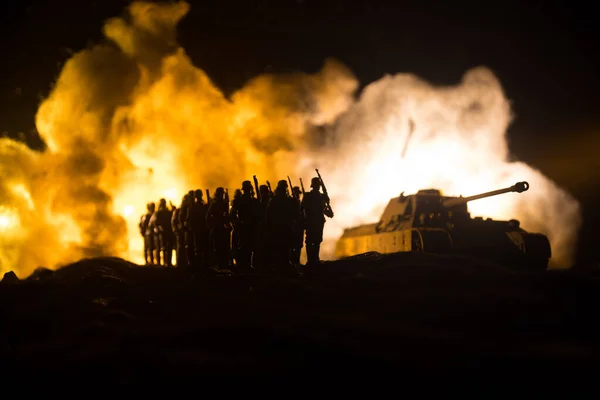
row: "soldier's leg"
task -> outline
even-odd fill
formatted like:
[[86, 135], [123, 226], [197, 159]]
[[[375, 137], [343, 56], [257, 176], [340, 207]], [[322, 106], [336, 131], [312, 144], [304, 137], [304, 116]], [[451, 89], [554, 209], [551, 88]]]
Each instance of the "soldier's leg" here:
[[227, 268], [232, 265], [233, 261], [232, 255], [231, 240], [231, 234], [228, 230], [223, 233], [223, 258], [224, 268]]
[[239, 242], [238, 235], [239, 237], [238, 230], [234, 229], [231, 234], [230, 239], [230, 247], [231, 251], [230, 253], [231, 259], [231, 263], [239, 264], [240, 262], [239, 258], [240, 254]]
[[209, 233], [209, 245], [207, 255], [207, 259], [208, 261], [207, 266], [213, 266], [214, 263], [217, 257], [216, 255], [217, 253], [217, 248], [216, 233], [213, 229]]
[[187, 258], [185, 254], [185, 240], [182, 232], [180, 234], [178, 246], [178, 264], [176, 264], [180, 267], [185, 268], [187, 267]]
[[144, 243], [144, 256], [145, 264], [147, 265], [149, 264], [150, 256], [149, 254], [150, 250], [149, 242], [146, 235], [143, 237]]
[[197, 269], [202, 269], [207, 267], [208, 259], [209, 241], [207, 232], [199, 231], [194, 233], [194, 246], [195, 252], [194, 259], [195, 263], [194, 267]]
[[172, 248], [169, 244], [168, 242], [165, 242], [163, 250], [163, 262], [164, 266], [169, 267], [171, 266], [172, 262]]
[[311, 265], [315, 262], [314, 253], [314, 246], [312, 241], [313, 239], [313, 227], [312, 225], [308, 225], [306, 229], [305, 242], [307, 261], [307, 265]]
[[227, 268], [229, 266], [230, 256], [230, 251], [228, 251], [228, 245], [227, 247], [228, 242], [225, 242], [226, 238], [221, 237], [219, 242], [217, 246], [217, 260], [218, 268], [223, 269]]
[[209, 267], [211, 259], [211, 253], [210, 240], [208, 232], [203, 232], [201, 244], [202, 253], [201, 260], [200, 259], [201, 265], [200, 263], [201, 268], [205, 269]]
[[161, 261], [161, 265], [163, 266], [167, 266], [166, 262], [167, 250], [167, 243], [166, 239], [162, 234], [161, 237], [161, 247], [160, 245], [161, 253], [161, 257], [162, 257]]
[[155, 240], [153, 236], [151, 235], [147, 236], [147, 237], [149, 249], [149, 257], [150, 265], [154, 265], [155, 263]]
[[249, 230], [244, 231], [240, 238], [241, 244], [240, 248], [241, 248], [240, 260], [241, 262], [241, 267], [246, 270], [250, 270], [252, 263], [252, 256], [254, 251], [255, 245], [254, 241], [255, 241], [254, 233]]
[[252, 263], [253, 267], [257, 270], [261, 270], [263, 266], [264, 262], [264, 254], [265, 250], [264, 249], [266, 240], [264, 231], [261, 225], [256, 232], [256, 238], [255, 236], [256, 245], [255, 250], [253, 256]]
[[155, 235], [154, 240], [154, 246], [155, 244], [154, 253], [154, 260], [156, 265], [161, 265], [161, 256], [160, 252], [161, 250], [160, 243], [160, 239], [159, 235]]
[[185, 267], [184, 243], [183, 237], [183, 233], [181, 232], [180, 232], [177, 237], [176, 252], [176, 263], [177, 267]]
[[214, 242], [213, 248], [214, 262], [218, 268], [222, 268], [227, 265], [223, 260], [224, 256], [228, 259], [228, 254], [224, 252], [224, 240], [222, 232], [215, 230], [213, 234], [213, 238]]
[[312, 265], [318, 262], [318, 257], [315, 250], [315, 244], [313, 243], [307, 243], [306, 246], [307, 261], [307, 265]]
[[199, 263], [200, 265], [201, 259], [201, 252], [200, 233], [195, 231], [196, 232], [192, 232], [193, 247], [194, 253], [194, 267], [197, 267]]
[[195, 253], [194, 236], [193, 232], [189, 231], [185, 231], [185, 244], [186, 264], [189, 266], [195, 264]]
[[314, 234], [313, 241], [315, 248], [314, 248], [316, 260], [318, 262], [320, 262], [320, 245], [323, 241], [323, 237], [324, 223], [320, 223], [315, 226], [315, 230]]

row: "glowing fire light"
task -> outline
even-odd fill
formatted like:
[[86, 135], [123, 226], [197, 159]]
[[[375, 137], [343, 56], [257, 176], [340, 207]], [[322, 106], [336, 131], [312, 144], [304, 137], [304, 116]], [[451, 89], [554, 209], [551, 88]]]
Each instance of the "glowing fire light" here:
[[163, 192], [163, 196], [167, 201], [167, 202], [171, 201], [172, 202], [177, 202], [178, 193], [176, 189], [175, 188], [171, 188]]
[[0, 139], [0, 256], [0, 272], [12, 269], [23, 276], [39, 265], [53, 267], [81, 256], [114, 255], [141, 263], [143, 243], [138, 224], [148, 202], [158, 202], [161, 197], [177, 206], [188, 189], [240, 188], [241, 182], [256, 175], [261, 183], [274, 183], [290, 174], [296, 186], [303, 177], [306, 191], [317, 167], [323, 174], [336, 216], [326, 224], [322, 258], [327, 258], [345, 227], [377, 221], [389, 198], [427, 188], [438, 188], [448, 195], [469, 195], [512, 185], [526, 179], [531, 185], [529, 192], [485, 199], [470, 204], [471, 214], [503, 219], [518, 218], [525, 229], [548, 234], [552, 245], [554, 266], [567, 266], [572, 258], [576, 234], [581, 221], [578, 203], [567, 193], [527, 164], [509, 162], [505, 133], [511, 118], [510, 106], [494, 73], [482, 67], [467, 71], [459, 85], [438, 88], [410, 74], [388, 75], [368, 85], [357, 98], [358, 83], [349, 69], [334, 60], [327, 60], [321, 70], [314, 74], [268, 75], [256, 77], [227, 99], [203, 71], [195, 67], [174, 40], [178, 21], [189, 11], [187, 2], [163, 4], [134, 2], [129, 8], [131, 22], [117, 17], [106, 22], [103, 34], [117, 46], [99, 45], [75, 54], [65, 65], [49, 97], [41, 104], [36, 117], [37, 128], [49, 149], [41, 154], [8, 139]]
[[1, 208], [0, 209], [0, 232], [5, 232], [13, 228], [19, 224], [19, 220], [18, 215], [11, 211]]
[[128, 219], [133, 215], [135, 211], [135, 207], [131, 205], [128, 205], [124, 207], [123, 212], [123, 216], [127, 218]]

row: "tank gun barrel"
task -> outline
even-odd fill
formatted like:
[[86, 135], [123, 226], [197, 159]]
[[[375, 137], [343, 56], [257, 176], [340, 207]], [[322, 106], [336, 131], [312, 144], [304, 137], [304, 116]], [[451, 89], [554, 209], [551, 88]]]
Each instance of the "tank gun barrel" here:
[[464, 204], [471, 201], [483, 198], [485, 198], [511, 192], [515, 192], [520, 193], [529, 190], [529, 183], [525, 181], [522, 182], [518, 182], [514, 185], [506, 188], [496, 190], [475, 195], [467, 197], [462, 197], [454, 198], [443, 201], [443, 205], [446, 209], [457, 205]]

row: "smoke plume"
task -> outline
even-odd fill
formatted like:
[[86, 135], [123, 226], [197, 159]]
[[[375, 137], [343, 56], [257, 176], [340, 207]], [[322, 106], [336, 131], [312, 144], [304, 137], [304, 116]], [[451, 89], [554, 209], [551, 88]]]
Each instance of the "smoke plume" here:
[[505, 132], [511, 120], [510, 106], [495, 75], [484, 67], [467, 71], [461, 83], [451, 87], [436, 87], [410, 74], [387, 75], [369, 85], [358, 95], [358, 83], [352, 72], [336, 60], [326, 60], [321, 70], [313, 74], [263, 75], [253, 79], [227, 99], [204, 72], [193, 65], [176, 40], [176, 26], [190, 8], [186, 2], [164, 4], [132, 3], [128, 18], [108, 19], [103, 30], [108, 42], [77, 53], [65, 64], [50, 95], [39, 107], [35, 124], [48, 149], [39, 153], [8, 139], [0, 139], [0, 271], [14, 270], [24, 276], [39, 266], [56, 267], [85, 256], [114, 255], [141, 262], [142, 242], [137, 225], [146, 203], [163, 197], [178, 205], [184, 192], [197, 188], [236, 187], [256, 174], [261, 182], [302, 177], [308, 182], [317, 167], [323, 173], [336, 215], [326, 226], [325, 256], [331, 256], [332, 245], [346, 226], [377, 221], [389, 199], [404, 190], [407, 194], [423, 188], [439, 188], [447, 195], [468, 195], [511, 185], [525, 179], [531, 183], [530, 191], [476, 201], [470, 205], [471, 214], [502, 219], [518, 218], [525, 229], [549, 235], [553, 248], [553, 266], [567, 266], [572, 260], [577, 231], [582, 220], [577, 201], [536, 170], [523, 163], [509, 162]]

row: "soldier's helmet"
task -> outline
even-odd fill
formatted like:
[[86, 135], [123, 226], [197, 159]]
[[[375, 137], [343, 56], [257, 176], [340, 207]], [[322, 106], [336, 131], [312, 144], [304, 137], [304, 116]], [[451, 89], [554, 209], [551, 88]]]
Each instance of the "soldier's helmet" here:
[[159, 209], [165, 209], [166, 207], [166, 199], [162, 198], [159, 201]]
[[148, 211], [153, 213], [154, 212], [156, 207], [154, 202], [149, 202], [147, 205], [147, 209]]
[[286, 188], [286, 189], [288, 188], [288, 184], [286, 180], [281, 180], [279, 181], [278, 182], [277, 187], [280, 188]]
[[311, 179], [311, 187], [314, 188], [320, 188], [321, 185], [320, 180], [318, 177], [315, 177]]
[[203, 191], [200, 189], [196, 189], [194, 193], [195, 198], [198, 199], [202, 199], [203, 197]]
[[252, 183], [248, 180], [246, 180], [242, 182], [242, 191], [247, 192], [251, 192], [253, 189]]
[[296, 186], [294, 186], [292, 190], [292, 193], [296, 195], [297, 195], [301, 194], [301, 190], [300, 187]]
[[234, 192], [234, 199], [240, 198], [242, 195], [242, 190], [238, 189], [237, 188]]
[[216, 187], [215, 194], [216, 196], [221, 197], [224, 195], [225, 191], [223, 187], [218, 187], [217, 189]]
[[268, 196], [269, 194], [269, 189], [267, 185], [260, 185], [259, 188], [259, 190], [261, 194], [261, 196]]

